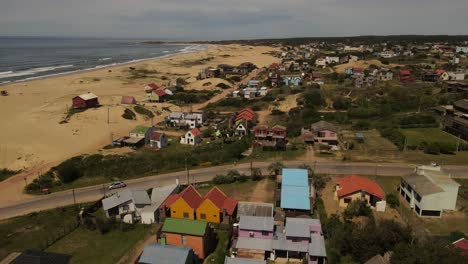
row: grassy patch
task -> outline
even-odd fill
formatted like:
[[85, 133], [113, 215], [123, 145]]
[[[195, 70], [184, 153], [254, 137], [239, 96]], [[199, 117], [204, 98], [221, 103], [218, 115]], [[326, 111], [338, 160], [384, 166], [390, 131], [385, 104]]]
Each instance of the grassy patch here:
[[[185, 166], [185, 156], [187, 159], [187, 163], [190, 168], [195, 168], [199, 166], [219, 165], [230, 162], [239, 161], [243, 157], [241, 154], [250, 147], [250, 138], [244, 137], [243, 139], [227, 144], [220, 142], [214, 142], [210, 144], [204, 144], [194, 147], [186, 145], [182, 145], [174, 140], [171, 144], [162, 151], [155, 152], [144, 148], [132, 153], [124, 155], [109, 155], [105, 156], [98, 154], [83, 156], [78, 156], [65, 161], [49, 171], [45, 175], [50, 177], [42, 177], [29, 184], [26, 190], [30, 193], [37, 193], [42, 188], [49, 188], [53, 192], [61, 190], [105, 183], [111, 180], [118, 180], [116, 176], [121, 177], [119, 180], [135, 178], [169, 172], [178, 171]], [[58, 175], [58, 179], [52, 175]]]
[[[305, 149], [301, 147], [295, 148], [294, 149], [290, 146], [288, 146], [285, 151], [273, 151], [263, 150], [260, 148], [255, 148], [252, 154], [251, 155], [254, 159], [255, 160], [260, 160], [258, 161], [267, 160], [277, 159], [284, 160], [293, 160], [303, 155], [306, 151]], [[248, 157], [244, 159], [247, 161], [250, 161], [250, 157]]]
[[452, 135], [448, 133], [443, 131], [439, 128], [413, 128], [411, 129], [401, 129], [401, 132], [407, 137], [407, 141], [409, 146], [419, 146], [423, 142], [438, 142], [445, 143], [453, 145], [456, 145], [458, 139]]
[[13, 252], [20, 252], [26, 249], [33, 249], [42, 250], [47, 247], [47, 242], [52, 242], [59, 236], [64, 234], [64, 231], [72, 230], [76, 222], [76, 217], [80, 211], [77, 205], [71, 206], [33, 213], [27, 215], [11, 218], [0, 222], [0, 259], [2, 259], [10, 253]]
[[206, 106], [206, 110], [219, 111], [237, 111], [242, 108], [246, 107], [250, 107], [255, 111], [264, 110], [268, 108], [269, 104], [270, 103], [257, 99], [251, 99], [251, 100], [243, 98], [225, 98], [223, 99], [218, 101], [214, 103], [211, 103]]
[[146, 234], [151, 231], [151, 227], [138, 224], [132, 229], [127, 231], [113, 230], [103, 235], [102, 235], [97, 231], [91, 231], [81, 227], [66, 236], [47, 249], [47, 251], [69, 254], [72, 254], [71, 263], [117, 263], [127, 252], [131, 251], [137, 242], [145, 237]]
[[[216, 187], [217, 187], [225, 193], [228, 197], [232, 197], [235, 193], [242, 195], [247, 195], [252, 192], [255, 188], [256, 182], [252, 181], [253, 180], [249, 180], [245, 182], [236, 182], [229, 184], [216, 185]], [[215, 186], [214, 184], [207, 184], [202, 187], [198, 189], [197, 190], [201, 193], [199, 194], [204, 195], [209, 191]]]
[[207, 101], [220, 92], [217, 90], [185, 90], [183, 91], [177, 92], [177, 93], [170, 97], [170, 102], [172, 102], [177, 105], [183, 105], [197, 103], [202, 103]]
[[227, 249], [229, 240], [229, 235], [227, 231], [219, 230], [216, 231], [216, 232], [218, 240], [218, 243], [216, 248], [215, 251], [206, 258], [205, 263], [224, 263], [225, 258], [227, 253]]
[[134, 106], [134, 108], [135, 112], [144, 116], [147, 118], [152, 118], [154, 117], [154, 113], [150, 110], [149, 110], [146, 108], [140, 105], [138, 105]]
[[6, 180], [8, 178], [20, 172], [18, 171], [17, 171], [6, 169], [1, 169], [0, 172], [0, 181]]

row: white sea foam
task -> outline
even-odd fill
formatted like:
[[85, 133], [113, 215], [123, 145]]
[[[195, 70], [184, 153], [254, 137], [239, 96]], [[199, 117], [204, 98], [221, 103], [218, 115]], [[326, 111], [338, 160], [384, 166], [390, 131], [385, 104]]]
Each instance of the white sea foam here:
[[0, 73], [0, 79], [15, 77], [33, 75], [38, 73], [51, 71], [59, 69], [73, 67], [73, 65], [61, 65], [59, 66], [42, 67], [27, 69], [28, 70], [13, 71], [9, 71]]
[[113, 59], [110, 57], [105, 57], [107, 58], [100, 58], [99, 61], [105, 61]]

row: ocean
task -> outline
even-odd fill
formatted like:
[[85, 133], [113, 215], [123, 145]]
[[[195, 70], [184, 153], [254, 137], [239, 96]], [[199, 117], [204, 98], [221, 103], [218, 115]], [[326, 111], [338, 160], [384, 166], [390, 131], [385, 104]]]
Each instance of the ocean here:
[[142, 44], [143, 40], [115, 39], [80, 38], [25, 37], [0, 37], [0, 84], [33, 79], [79, 71], [99, 68], [166, 56], [178, 53], [185, 53], [205, 49], [205, 45], [198, 45]]

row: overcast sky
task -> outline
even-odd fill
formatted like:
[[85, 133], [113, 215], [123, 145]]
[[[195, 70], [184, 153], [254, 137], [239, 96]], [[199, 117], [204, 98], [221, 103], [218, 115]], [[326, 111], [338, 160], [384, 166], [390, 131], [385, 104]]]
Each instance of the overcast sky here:
[[377, 35], [410, 34], [461, 34], [468, 35], [468, 0], [21, 0], [0, 0], [0, 35], [13, 36], [78, 36], [161, 39], [184, 39], [188, 40], [260, 38]]

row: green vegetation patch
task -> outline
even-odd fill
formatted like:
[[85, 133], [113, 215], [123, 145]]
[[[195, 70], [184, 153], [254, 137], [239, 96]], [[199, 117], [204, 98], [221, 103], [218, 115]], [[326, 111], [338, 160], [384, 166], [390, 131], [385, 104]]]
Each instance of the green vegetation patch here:
[[140, 105], [136, 105], [135, 107], [134, 105], [134, 109], [136, 113], [146, 116], [148, 118], [152, 118], [154, 117], [154, 113], [150, 110], [146, 108], [145, 107]]
[[205, 263], [224, 263], [227, 252], [229, 239], [229, 235], [228, 231], [221, 230], [217, 230], [216, 232], [218, 243], [216, 248], [214, 252], [208, 256], [206, 260], [205, 259]]
[[66, 236], [47, 249], [47, 251], [68, 254], [72, 254], [71, 263], [85, 263], [108, 264], [118, 263], [119, 261], [124, 255], [132, 250], [137, 242], [144, 238], [146, 234], [150, 231], [151, 227], [139, 224], [135, 224], [134, 228], [124, 231], [116, 229], [104, 234], [100, 234], [97, 230], [89, 230], [81, 227]]
[[0, 170], [0, 181], [6, 180], [8, 178], [20, 172], [18, 171], [10, 170], [5, 168]]
[[124, 113], [122, 115], [123, 118], [129, 120], [135, 120], [136, 118], [136, 114], [131, 110], [127, 108], [124, 111]]
[[50, 210], [37, 212], [22, 216], [11, 218], [0, 222], [0, 259], [2, 259], [12, 252], [21, 252], [27, 249], [45, 250], [49, 245], [76, 228], [77, 224], [76, 220], [79, 212], [79, 207], [75, 205], [72, 206], [58, 208]]
[[174, 95], [170, 97], [170, 102], [172, 102], [175, 104], [180, 105], [198, 103], [202, 103], [209, 100], [210, 99], [214, 96], [220, 92], [217, 90], [184, 90], [174, 94]]

